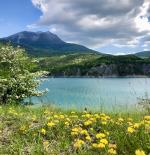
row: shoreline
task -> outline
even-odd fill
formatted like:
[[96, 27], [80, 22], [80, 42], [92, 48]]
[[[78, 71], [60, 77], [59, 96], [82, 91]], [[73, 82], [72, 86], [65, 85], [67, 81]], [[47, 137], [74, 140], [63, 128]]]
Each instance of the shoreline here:
[[142, 75], [131, 75], [121, 76], [117, 76], [113, 75], [115, 76], [46, 76], [46, 78], [150, 78], [150, 76]]

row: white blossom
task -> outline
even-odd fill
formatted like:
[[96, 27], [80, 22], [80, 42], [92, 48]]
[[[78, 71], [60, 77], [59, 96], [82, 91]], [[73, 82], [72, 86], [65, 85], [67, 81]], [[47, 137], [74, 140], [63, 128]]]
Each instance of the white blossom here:
[[46, 72], [36, 72], [32, 73], [32, 65], [34, 61], [25, 54], [25, 50], [24, 50], [20, 48], [19, 47], [15, 48], [10, 45], [5, 45], [7, 46], [0, 47], [0, 104], [4, 104], [12, 102], [21, 102], [25, 99], [23, 98], [34, 96], [41, 96], [44, 92], [48, 91], [39, 91], [36, 89], [41, 81], [39, 78], [39, 77], [43, 77], [43, 74], [47, 75], [46, 74]]

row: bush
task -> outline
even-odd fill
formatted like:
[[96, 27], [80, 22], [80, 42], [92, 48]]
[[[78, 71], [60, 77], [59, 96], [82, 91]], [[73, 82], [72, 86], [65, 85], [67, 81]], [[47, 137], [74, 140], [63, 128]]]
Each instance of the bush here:
[[0, 46], [0, 104], [5, 104], [14, 102], [17, 103], [21, 103], [24, 99], [25, 98], [32, 96], [38, 96], [42, 94], [43, 93], [36, 90], [38, 89], [36, 89], [40, 81], [36, 78], [43, 74], [38, 72], [34, 73], [32, 71], [35, 66], [35, 60], [32, 59], [27, 56], [24, 49], [22, 49], [19, 47], [14, 48], [14, 47], [10, 45]]

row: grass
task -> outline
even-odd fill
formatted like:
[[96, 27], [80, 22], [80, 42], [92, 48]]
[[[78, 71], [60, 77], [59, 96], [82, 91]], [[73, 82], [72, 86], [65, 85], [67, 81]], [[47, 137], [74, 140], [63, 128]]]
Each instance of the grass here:
[[84, 112], [68, 111], [63, 111], [49, 107], [40, 107], [34, 108], [31, 106], [20, 106], [8, 105], [6, 106], [0, 106], [0, 154], [5, 155], [14, 155], [12, 154], [27, 155], [29, 154], [34, 155], [74, 155], [78, 154], [83, 155], [107, 155], [111, 154], [126, 155], [144, 155], [144, 154], [148, 155], [150, 152], [150, 116], [142, 112], [128, 113], [110, 113], [106, 114], [102, 113], [93, 113], [85, 111]]

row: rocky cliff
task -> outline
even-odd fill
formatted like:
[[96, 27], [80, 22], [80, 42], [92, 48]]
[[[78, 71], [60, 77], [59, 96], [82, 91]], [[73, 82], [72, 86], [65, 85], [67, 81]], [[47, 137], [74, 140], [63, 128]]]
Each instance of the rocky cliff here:
[[78, 76], [76, 77], [85, 76], [92, 76], [94, 77], [107, 76], [105, 77], [110, 76], [114, 77], [117, 76], [150, 76], [150, 64], [125, 64], [127, 65], [121, 64], [100, 64], [102, 65], [92, 67], [90, 68], [85, 68], [87, 69], [80, 67], [74, 67], [66, 68], [66, 69], [53, 72], [50, 73], [50, 76]]

